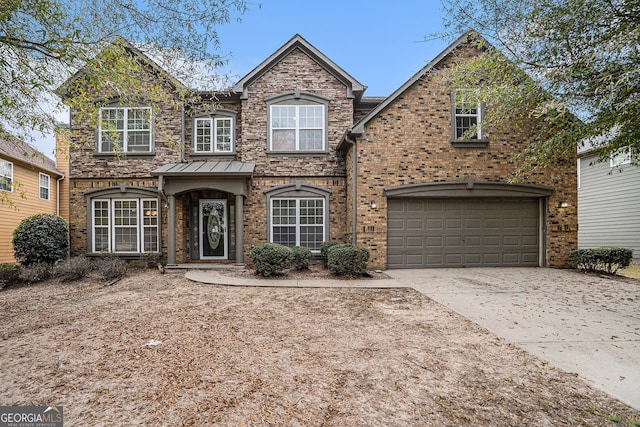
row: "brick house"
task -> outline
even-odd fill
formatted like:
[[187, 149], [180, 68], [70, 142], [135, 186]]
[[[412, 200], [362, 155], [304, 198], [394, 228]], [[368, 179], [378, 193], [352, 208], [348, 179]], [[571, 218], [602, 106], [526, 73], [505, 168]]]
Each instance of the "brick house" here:
[[[233, 86], [229, 94], [217, 94], [215, 102], [205, 95], [197, 105], [186, 105], [180, 110], [147, 107], [143, 103], [129, 106], [102, 104], [96, 126], [80, 120], [71, 111], [72, 145], [70, 153], [71, 249], [74, 255], [112, 252], [131, 257], [153, 252], [165, 252], [168, 264], [200, 262], [246, 262], [252, 245], [270, 241], [292, 246], [299, 245], [318, 251], [321, 243], [330, 240], [354, 242], [372, 250], [371, 268], [510, 265], [563, 266], [569, 251], [577, 246], [575, 158], [563, 159], [525, 183], [509, 184], [516, 167], [511, 157], [525, 147], [529, 139], [523, 131], [459, 141], [455, 129], [482, 120], [482, 105], [456, 112], [452, 90], [430, 77], [430, 71], [464, 54], [474, 54], [465, 34], [387, 98], [364, 97], [366, 87], [297, 34]], [[129, 51], [146, 61], [154, 72], [164, 72], [131, 45]], [[117, 130], [117, 142], [108, 136], [102, 126]], [[124, 152], [122, 158], [113, 155], [116, 142]]]

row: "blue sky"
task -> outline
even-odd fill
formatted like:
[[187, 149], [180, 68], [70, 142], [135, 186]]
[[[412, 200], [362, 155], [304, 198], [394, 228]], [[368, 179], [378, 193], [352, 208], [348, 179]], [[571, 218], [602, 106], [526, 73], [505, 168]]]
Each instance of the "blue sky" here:
[[[439, 0], [397, 0], [390, 2], [378, 2], [359, 0], [328, 0], [318, 1], [264, 0], [259, 7], [259, 1], [250, 4], [250, 10], [241, 17], [241, 22], [233, 22], [218, 29], [221, 53], [228, 58], [228, 65], [222, 70], [237, 75], [236, 81], [245, 75], [296, 34], [300, 35], [367, 87], [365, 96], [388, 96], [445, 48], [453, 40], [437, 40], [423, 41], [426, 36], [443, 30], [443, 16]], [[41, 139], [38, 134], [33, 145], [50, 157], [54, 151], [54, 139], [51, 135]], [[68, 114], [59, 116], [61, 121], [68, 121]]]

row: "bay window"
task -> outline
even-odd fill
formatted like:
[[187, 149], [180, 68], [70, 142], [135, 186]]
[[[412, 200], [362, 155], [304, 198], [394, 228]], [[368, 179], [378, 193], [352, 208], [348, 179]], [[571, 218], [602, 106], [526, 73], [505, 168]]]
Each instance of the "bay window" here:
[[158, 200], [137, 198], [133, 199], [97, 199], [92, 200], [91, 210], [92, 216], [92, 245], [91, 252], [124, 253], [147, 253], [159, 251], [159, 241]]

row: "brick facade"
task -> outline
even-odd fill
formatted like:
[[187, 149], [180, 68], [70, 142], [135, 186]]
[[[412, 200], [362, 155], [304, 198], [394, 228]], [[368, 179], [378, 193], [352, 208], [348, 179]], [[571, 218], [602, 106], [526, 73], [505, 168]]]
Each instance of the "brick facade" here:
[[[412, 85], [366, 125], [366, 138], [357, 142], [358, 169], [357, 174], [357, 244], [370, 248], [372, 254], [371, 265], [380, 268], [386, 268], [387, 204], [384, 188], [423, 183], [473, 180], [477, 182], [508, 182], [516, 178], [515, 173], [520, 164], [515, 164], [514, 155], [523, 152], [532, 141], [525, 129], [509, 129], [490, 135], [487, 147], [457, 148], [451, 142], [452, 110], [450, 88], [437, 79], [427, 74]], [[555, 189], [548, 199], [546, 217], [547, 228], [546, 247], [548, 265], [554, 267], [565, 266], [569, 252], [577, 247], [577, 201], [576, 156], [572, 155], [558, 160], [542, 170], [534, 171], [528, 177], [520, 178], [519, 183], [546, 186]], [[447, 67], [453, 59], [473, 54], [471, 48], [462, 47], [439, 63], [437, 67]], [[377, 209], [370, 208], [370, 200], [376, 201]], [[559, 207], [561, 201], [566, 201], [569, 206], [565, 208]]]
[[[150, 172], [166, 164], [226, 160], [256, 164], [244, 197], [243, 251], [246, 262], [252, 246], [268, 241], [268, 210], [265, 191], [284, 185], [299, 183], [330, 192], [328, 226], [331, 240], [356, 242], [372, 251], [371, 268], [386, 268], [387, 232], [387, 202], [383, 189], [407, 184], [466, 180], [508, 182], [517, 168], [512, 158], [530, 142], [525, 131], [508, 130], [491, 136], [487, 147], [458, 148], [451, 145], [451, 105], [449, 88], [426, 74], [399, 95], [374, 117], [367, 119], [367, 114], [384, 100], [380, 98], [361, 98], [364, 88], [297, 35], [281, 51], [275, 62], [262, 64], [255, 73], [242, 80], [242, 93], [221, 94], [216, 98], [203, 93], [203, 101], [180, 110], [168, 105], [154, 109], [153, 154], [117, 157], [96, 154], [97, 135], [95, 123], [81, 121], [76, 111], [71, 113], [73, 142], [70, 155], [70, 225], [72, 254], [79, 255], [87, 252], [87, 232], [91, 222], [87, 215], [86, 194], [99, 188], [134, 187], [158, 191], [159, 180]], [[318, 97], [327, 103], [326, 153], [273, 153], [268, 148], [268, 104], [274, 96], [300, 93]], [[563, 266], [569, 251], [577, 246], [576, 183], [575, 158], [563, 158], [542, 172], [534, 172], [522, 182], [554, 188], [548, 199], [546, 249], [549, 266]], [[235, 206], [236, 195], [202, 186], [175, 196], [176, 263], [197, 261], [194, 238], [194, 207], [200, 199], [226, 199], [229, 207], [229, 228], [239, 227], [231, 213]], [[216, 108], [235, 113], [235, 152], [223, 155], [206, 155], [193, 153], [193, 118]], [[168, 234], [166, 200], [160, 197], [162, 250], [166, 254]], [[362, 118], [366, 119], [365, 132], [354, 145], [345, 144], [345, 136]], [[558, 208], [560, 201], [568, 201], [569, 208]], [[235, 244], [235, 236], [230, 232], [230, 250]], [[445, 58], [438, 66], [446, 66], [449, 59]], [[378, 205], [375, 209], [369, 205], [372, 200]], [[229, 259], [234, 260], [231, 249]]]

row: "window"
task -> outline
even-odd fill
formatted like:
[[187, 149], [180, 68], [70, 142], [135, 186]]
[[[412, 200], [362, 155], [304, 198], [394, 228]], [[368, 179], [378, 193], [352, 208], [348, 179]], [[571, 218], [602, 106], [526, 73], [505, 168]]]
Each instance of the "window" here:
[[155, 252], [159, 251], [158, 203], [157, 199], [93, 199], [92, 204], [92, 219], [93, 243], [92, 252], [125, 253], [142, 253]]
[[233, 119], [230, 117], [214, 117], [212, 118], [196, 118], [194, 124], [194, 149], [195, 153], [211, 153], [215, 154], [224, 153], [231, 153], [234, 151], [233, 136]]
[[151, 136], [151, 107], [110, 107], [100, 109], [99, 135], [98, 150], [101, 153], [108, 153], [120, 151], [126, 153], [148, 153], [152, 151]]
[[329, 101], [316, 95], [295, 90], [294, 92], [276, 96], [267, 100], [268, 107], [269, 145], [269, 152], [317, 152], [326, 150], [327, 112]]
[[321, 245], [325, 240], [324, 199], [271, 199], [271, 241], [288, 247], [301, 246], [306, 247], [315, 252], [319, 251]]
[[3, 191], [12, 192], [13, 174], [13, 165], [11, 162], [1, 159], [0, 160], [0, 190]]
[[631, 147], [624, 147], [615, 154], [610, 158], [610, 167], [615, 167], [620, 166], [626, 164], [630, 164], [632, 160]]
[[482, 103], [478, 102], [472, 95], [470, 91], [457, 91], [452, 94], [453, 100], [453, 137], [454, 141], [474, 141], [483, 139], [481, 124], [482, 116]]
[[39, 176], [39, 195], [40, 199], [45, 200], [49, 200], [50, 186], [50, 176], [46, 174], [40, 173]]

